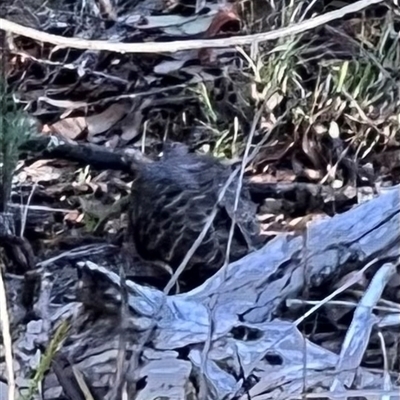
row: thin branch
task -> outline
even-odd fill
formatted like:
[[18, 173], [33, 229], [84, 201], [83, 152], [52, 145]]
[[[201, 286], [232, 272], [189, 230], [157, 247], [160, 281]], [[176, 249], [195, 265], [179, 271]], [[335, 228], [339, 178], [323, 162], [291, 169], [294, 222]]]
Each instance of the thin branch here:
[[0, 321], [1, 331], [3, 339], [7, 374], [8, 400], [15, 400], [15, 390], [16, 386], [14, 374], [13, 364], [12, 345], [12, 341], [10, 331], [10, 324], [7, 306], [7, 300], [6, 296], [5, 283], [3, 279], [3, 273], [0, 267]]
[[33, 195], [38, 184], [35, 182], [28, 199], [27, 203], [23, 209], [23, 214], [21, 224], [21, 229], [20, 236], [21, 238], [25, 236], [24, 235], [26, 224], [29, 208], [29, 206], [32, 200]]
[[241, 36], [235, 36], [228, 38], [214, 39], [184, 40], [186, 41], [139, 43], [113, 43], [109, 41], [95, 40], [91, 41], [78, 38], [71, 38], [59, 36], [47, 33], [31, 28], [0, 18], [0, 29], [12, 33], [45, 43], [49, 43], [64, 48], [69, 48], [98, 50], [102, 50], [120, 53], [170, 53], [184, 50], [208, 48], [222, 48], [226, 47], [252, 44], [256, 42], [265, 42], [301, 33], [323, 25], [327, 23], [344, 17], [349, 14], [359, 12], [372, 5], [382, 3], [384, 0], [360, 0], [356, 2], [340, 9], [317, 16], [308, 20], [272, 31], [257, 34]]

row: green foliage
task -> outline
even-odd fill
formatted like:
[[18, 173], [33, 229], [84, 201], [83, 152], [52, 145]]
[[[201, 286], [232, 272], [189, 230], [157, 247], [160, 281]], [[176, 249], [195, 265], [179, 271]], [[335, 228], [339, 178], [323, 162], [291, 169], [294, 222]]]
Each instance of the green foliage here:
[[20, 400], [32, 400], [38, 391], [47, 371], [48, 371], [55, 356], [67, 337], [70, 329], [70, 325], [67, 321], [63, 321], [57, 329], [46, 350], [42, 357], [35, 374], [30, 383], [28, 394]]
[[[343, 157], [351, 158], [355, 161], [367, 162], [370, 153], [383, 151], [386, 145], [392, 145], [400, 140], [400, 93], [399, 89], [400, 49], [400, 38], [398, 34], [399, 14], [388, 8], [382, 17], [383, 8], [376, 11], [370, 8], [366, 18], [358, 15], [329, 23], [318, 29], [280, 38], [274, 42], [258, 43], [250, 48], [236, 48], [242, 62], [242, 80], [235, 77], [232, 87], [237, 99], [245, 97], [245, 102], [237, 103], [230, 113], [222, 113], [222, 103], [212, 91], [197, 91], [204, 115], [203, 122], [215, 139], [214, 155], [241, 154], [249, 127], [237, 123], [237, 118], [246, 102], [251, 105], [264, 103], [265, 109], [256, 140], [263, 136], [278, 119], [282, 118], [281, 129], [276, 129], [269, 142], [274, 145], [291, 140], [299, 145], [301, 157], [305, 156], [314, 167], [330, 173], [333, 181], [338, 169], [332, 168], [332, 163], [340, 162]], [[261, 15], [269, 15], [265, 20], [266, 26], [262, 31], [284, 28], [325, 12], [320, 3], [289, 0], [278, 2], [266, 0], [262, 6], [269, 6], [270, 13], [263, 13], [249, 8], [248, 31], [254, 33]], [[342, 154], [326, 145], [333, 140], [343, 146]], [[247, 113], [247, 121], [252, 121], [252, 116]], [[257, 2], [248, 2], [256, 8]], [[311, 155], [319, 152], [317, 159]], [[331, 7], [342, 7], [332, 3]]]
[[8, 89], [7, 85], [4, 80], [0, 80], [0, 169], [0, 212], [5, 212], [7, 209], [7, 204], [10, 198], [12, 185], [12, 180], [15, 169], [17, 165], [19, 152], [18, 151], [19, 146], [30, 136], [31, 130], [30, 124], [23, 111], [19, 109]]

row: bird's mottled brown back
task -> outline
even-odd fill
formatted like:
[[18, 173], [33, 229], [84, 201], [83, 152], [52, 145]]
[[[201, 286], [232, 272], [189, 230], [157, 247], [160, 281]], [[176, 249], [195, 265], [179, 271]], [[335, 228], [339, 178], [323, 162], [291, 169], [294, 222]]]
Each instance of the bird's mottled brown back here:
[[[219, 191], [229, 177], [231, 171], [214, 158], [190, 153], [182, 145], [166, 147], [161, 161], [136, 165], [137, 175], [132, 187], [129, 233], [138, 253], [145, 259], [168, 263], [173, 269], [177, 268], [201, 232], [217, 200]], [[214, 271], [222, 265], [224, 260], [229, 227], [231, 220], [223, 205], [202, 243], [188, 264], [188, 269], [205, 269], [209, 271]], [[232, 200], [227, 200], [229, 205]], [[255, 215], [251, 217], [255, 220]]]

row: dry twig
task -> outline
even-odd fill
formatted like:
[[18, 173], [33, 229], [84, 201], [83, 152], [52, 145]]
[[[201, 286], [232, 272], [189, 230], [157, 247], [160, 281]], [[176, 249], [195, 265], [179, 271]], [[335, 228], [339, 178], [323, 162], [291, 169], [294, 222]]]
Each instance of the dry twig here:
[[10, 326], [7, 305], [6, 292], [5, 287], [5, 283], [3, 279], [3, 274], [0, 268], [0, 314], [1, 332], [3, 339], [5, 355], [6, 366], [7, 370], [8, 400], [15, 400], [15, 382], [13, 366], [12, 343], [10, 332]]
[[382, 3], [384, 0], [360, 0], [338, 10], [326, 13], [300, 23], [278, 29], [273, 31], [250, 35], [240, 36], [235, 36], [228, 38], [205, 40], [205, 39], [156, 43], [113, 43], [108, 41], [94, 40], [91, 41], [78, 38], [69, 38], [55, 35], [43, 32], [0, 18], [0, 29], [35, 40], [46, 43], [50, 43], [61, 48], [72, 48], [89, 50], [102, 50], [120, 53], [171, 53], [183, 50], [210, 48], [221, 48], [233, 46], [254, 44], [253, 43], [270, 41], [289, 36], [298, 34], [318, 27], [327, 23], [344, 17], [349, 14], [361, 11], [372, 5]]

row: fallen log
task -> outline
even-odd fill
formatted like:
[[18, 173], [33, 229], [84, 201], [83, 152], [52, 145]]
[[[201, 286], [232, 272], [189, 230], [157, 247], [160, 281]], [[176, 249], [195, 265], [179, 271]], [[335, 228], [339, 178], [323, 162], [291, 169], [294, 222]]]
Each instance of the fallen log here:
[[[346, 390], [353, 390], [352, 395], [381, 395], [386, 377], [384, 370], [370, 370], [360, 365], [373, 330], [384, 328], [396, 333], [400, 322], [400, 312], [376, 317], [374, 309], [389, 281], [398, 275], [400, 204], [399, 187], [393, 187], [374, 199], [360, 205], [345, 213], [313, 223], [299, 235], [284, 234], [275, 238], [261, 249], [222, 269], [202, 285], [188, 293], [166, 296], [156, 289], [141, 286], [89, 261], [76, 263], [80, 283], [76, 301], [68, 304], [50, 304], [52, 312], [39, 312], [51, 328], [49, 338], [62, 321], [70, 321], [71, 335], [59, 353], [85, 375], [94, 391], [111, 396], [117, 369], [130, 388], [130, 398], [153, 399], [157, 397], [187, 399], [194, 385], [207, 392], [210, 399], [251, 398], [257, 400], [284, 397], [299, 398], [306, 392], [308, 397], [332, 397]], [[302, 335], [297, 325], [312, 314], [319, 306], [294, 321], [280, 319], [281, 308], [287, 300], [298, 297], [302, 291], [322, 285], [326, 281], [339, 279], [350, 271], [374, 270], [373, 279], [355, 313], [339, 354], [317, 345]], [[63, 390], [51, 371], [44, 389], [53, 396]], [[398, 389], [392, 376], [390, 396]], [[118, 364], [122, 344], [126, 357]], [[355, 273], [353, 283], [360, 279], [361, 274]], [[150, 339], [142, 343], [144, 336]]]

